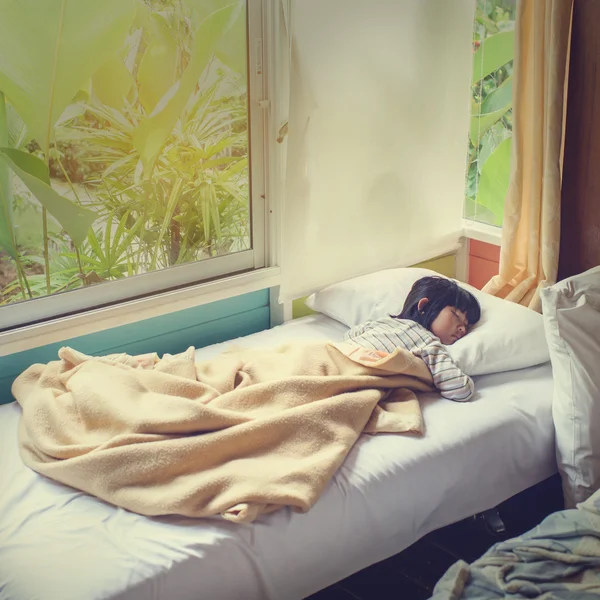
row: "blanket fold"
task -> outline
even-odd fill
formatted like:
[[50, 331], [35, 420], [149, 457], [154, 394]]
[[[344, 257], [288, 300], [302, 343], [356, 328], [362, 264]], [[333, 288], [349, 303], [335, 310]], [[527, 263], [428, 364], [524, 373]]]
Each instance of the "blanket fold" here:
[[423, 361], [400, 349], [388, 355], [358, 348], [352, 344], [302, 341], [271, 349], [236, 349], [204, 362], [195, 363], [193, 347], [179, 355], [158, 355], [89, 357], [70, 348], [61, 348], [58, 361], [31, 366], [14, 381], [12, 392], [23, 409], [19, 433], [21, 456], [26, 465], [45, 476], [84, 491], [113, 504], [144, 515], [180, 514], [192, 517], [219, 515], [235, 522], [248, 522], [284, 506], [306, 512], [314, 503], [361, 433], [423, 431], [422, 417], [415, 392], [433, 390], [432, 378]]

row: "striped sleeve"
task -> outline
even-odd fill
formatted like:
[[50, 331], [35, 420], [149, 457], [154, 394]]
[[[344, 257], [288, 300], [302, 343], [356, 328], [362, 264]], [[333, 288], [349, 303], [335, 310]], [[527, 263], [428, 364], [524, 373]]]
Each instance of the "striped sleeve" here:
[[350, 330], [345, 333], [345, 339], [353, 339], [362, 335], [369, 327], [371, 323], [367, 322], [362, 324], [354, 326]]
[[420, 355], [428, 367], [433, 377], [434, 384], [444, 398], [461, 402], [470, 400], [474, 392], [474, 384], [471, 378], [462, 372], [458, 366], [454, 363], [440, 342], [434, 341], [421, 350]]
[[354, 327], [346, 333], [345, 339], [351, 340], [364, 347], [390, 353], [397, 347], [412, 351], [414, 344], [411, 338], [406, 332], [408, 326], [405, 321], [399, 321], [389, 318], [383, 318], [378, 320], [369, 322]]

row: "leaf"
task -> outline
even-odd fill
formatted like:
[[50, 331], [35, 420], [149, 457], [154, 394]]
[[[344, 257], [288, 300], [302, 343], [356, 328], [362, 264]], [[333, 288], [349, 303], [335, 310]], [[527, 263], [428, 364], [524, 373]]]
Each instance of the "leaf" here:
[[[15, 245], [13, 228], [12, 227], [12, 201], [13, 197], [12, 190], [11, 174], [7, 165], [0, 163], [0, 248], [3, 248], [13, 259], [17, 259], [17, 250]], [[9, 143], [8, 113], [4, 95], [0, 91], [0, 144], [4, 146]]]
[[19, 0], [3, 0], [0, 23], [0, 88], [14, 107], [44, 151], [49, 147], [53, 127], [77, 92], [89, 79], [122, 45], [135, 15], [135, 0], [79, 0], [75, 1], [57, 0], [38, 2]]
[[106, 219], [104, 239], [104, 243], [105, 253], [109, 274], [113, 259], [111, 249], [112, 251], [111, 242], [111, 234], [113, 222], [114, 213], [112, 211]]
[[142, 28], [140, 27], [134, 31], [127, 37], [124, 49], [126, 53], [124, 64], [130, 73], [133, 73], [137, 62], [137, 58], [142, 38]]
[[144, 0], [136, 0], [136, 12], [133, 23], [133, 28], [148, 28], [149, 24], [150, 14], [151, 14], [150, 9], [145, 3]]
[[8, 138], [6, 143], [0, 139], [0, 145], [7, 146], [12, 148], [21, 149], [31, 140], [27, 127], [14, 108], [9, 104], [6, 105]]
[[[17, 259], [17, 255], [12, 230], [10, 207], [10, 197], [7, 196], [6, 191], [0, 180], [0, 247], [10, 255], [13, 259]], [[4, 177], [3, 169], [4, 165], [0, 164], [0, 178]]]
[[150, 28], [147, 33], [150, 39], [139, 66], [137, 75], [140, 101], [149, 115], [152, 112], [160, 100], [167, 92], [175, 82], [178, 57], [178, 50], [177, 43], [165, 18], [159, 14], [155, 13], [150, 16]]
[[202, 163], [202, 168], [205, 170], [214, 168], [223, 165], [239, 162], [239, 156], [226, 156], [223, 157], [207, 160]]
[[87, 241], [93, 253], [91, 257], [84, 254], [80, 255], [83, 262], [93, 266], [105, 273], [108, 269], [108, 262], [97, 236], [92, 227], [90, 228], [87, 237]]
[[491, 210], [498, 219], [502, 220], [506, 195], [508, 190], [510, 175], [512, 138], [508, 138], [497, 146], [482, 167], [477, 198], [477, 202], [481, 205]]
[[472, 82], [474, 84], [480, 81], [487, 76], [514, 59], [514, 31], [508, 31], [495, 34], [485, 39], [481, 44], [474, 56]]
[[40, 159], [34, 155], [28, 153], [28, 152], [5, 147], [0, 147], [0, 153], [2, 153], [6, 156], [20, 169], [33, 176], [48, 185], [50, 185], [49, 170], [46, 164]]
[[191, 58], [181, 78], [167, 93], [155, 108], [154, 112], [139, 125], [134, 135], [134, 144], [140, 154], [144, 167], [147, 171], [151, 170], [164, 144], [174, 127], [178, 119], [184, 110], [189, 99], [194, 92], [200, 78], [212, 56], [222, 33], [226, 30], [235, 11], [239, 7], [239, 3], [234, 3], [208, 16], [198, 27], [195, 33]]
[[480, 172], [489, 157], [500, 143], [512, 135], [512, 132], [504, 127], [503, 123], [497, 123], [490, 129], [482, 139], [477, 158], [477, 162], [478, 172]]
[[92, 78], [92, 82], [93, 88], [99, 100], [104, 104], [118, 110], [122, 109], [126, 98], [134, 84], [132, 75], [118, 55], [114, 55], [95, 72]]
[[9, 166], [19, 177], [36, 198], [61, 225], [67, 232], [77, 247], [86, 239], [88, 228], [97, 217], [95, 213], [76, 205], [68, 199], [60, 195], [51, 188], [46, 181], [49, 181], [47, 168], [44, 162], [36, 157], [25, 152], [12, 149], [0, 148], [0, 161]]
[[481, 104], [481, 113], [492, 113], [506, 108], [512, 106], [513, 90], [513, 77], [510, 76], [499, 86], [486, 97]]
[[131, 215], [132, 214], [128, 211], [123, 214], [114, 236], [113, 251], [114, 255], [119, 258], [123, 255], [125, 255], [132, 244], [134, 239], [144, 224], [143, 220], [139, 219], [134, 222], [132, 227], [128, 230], [126, 228], [127, 222]]
[[247, 75], [247, 34], [246, 11], [244, 2], [239, 2], [237, 11], [225, 34], [222, 38], [217, 50], [216, 54], [220, 61], [238, 74], [245, 76]]
[[222, 182], [218, 185], [225, 191], [233, 197], [242, 205], [248, 205], [248, 197], [241, 194], [239, 189], [238, 189], [233, 185], [229, 183], [224, 183]]
[[491, 113], [472, 116], [470, 126], [470, 139], [473, 146], [477, 147], [486, 132], [499, 120], [503, 117], [510, 108], [509, 106], [508, 108]]
[[198, 188], [198, 200], [200, 207], [200, 211], [202, 218], [204, 240], [208, 245], [210, 236], [211, 212], [211, 184], [205, 182], [201, 182]]
[[478, 178], [477, 165], [474, 161], [473, 163], [471, 163], [467, 172], [466, 181], [466, 197], [474, 201], [475, 201], [477, 190]]
[[[222, 34], [214, 53], [222, 63], [237, 73], [246, 76], [247, 68], [247, 52], [246, 9], [245, 2], [237, 0], [237, 8], [226, 30]], [[192, 13], [192, 21], [198, 26], [209, 14], [230, 5], [233, 0], [183, 0]]]
[[[59, 118], [55, 125], [58, 128], [63, 127], [78, 117], [82, 115], [86, 112], [86, 104], [79, 102], [74, 102], [68, 106]], [[60, 134], [56, 133], [56, 137]]]
[[220, 242], [222, 237], [221, 229], [220, 216], [218, 202], [216, 194], [215, 186], [211, 184], [211, 191], [210, 200], [211, 204], [210, 208], [212, 221], [215, 229], [215, 235], [218, 242]]
[[[17, 257], [17, 252], [15, 246], [11, 221], [11, 217], [9, 209], [10, 205], [9, 200], [6, 195], [5, 189], [0, 184], [0, 248], [7, 252], [11, 258], [16, 259]], [[2, 175], [2, 169], [3, 165], [0, 165], [0, 178]]]
[[195, 29], [212, 14], [231, 5], [235, 0], [183, 0], [183, 4], [189, 9], [193, 26]]
[[156, 244], [156, 248], [151, 261], [150, 270], [155, 270], [158, 256], [164, 236], [170, 223], [178, 201], [180, 197], [182, 188], [183, 181], [182, 178], [178, 178], [171, 190], [167, 206], [166, 212], [163, 219]]
[[92, 82], [91, 77], [88, 77], [86, 81], [80, 86], [75, 95], [72, 101], [75, 102], [85, 102], [89, 101], [91, 95], [92, 89]]
[[495, 90], [488, 95], [481, 105], [476, 105], [474, 113], [471, 118], [470, 129], [470, 138], [473, 146], [478, 146], [482, 138], [487, 131], [512, 108], [512, 77], [509, 77]]
[[248, 157], [243, 157], [234, 164], [224, 171], [219, 174], [218, 179], [219, 182], [223, 182], [229, 179], [234, 175], [239, 173], [248, 166]]

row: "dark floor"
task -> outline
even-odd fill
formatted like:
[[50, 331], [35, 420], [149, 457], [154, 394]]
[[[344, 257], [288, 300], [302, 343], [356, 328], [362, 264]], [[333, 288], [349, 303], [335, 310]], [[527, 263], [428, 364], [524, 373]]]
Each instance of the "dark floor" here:
[[535, 526], [549, 514], [563, 508], [560, 479], [556, 476], [510, 499], [497, 508], [506, 528], [503, 534], [494, 534], [481, 516], [470, 518], [432, 533], [401, 553], [361, 571], [311, 596], [307, 600], [399, 600], [429, 600], [436, 582], [458, 558], [470, 562], [478, 558], [492, 545], [502, 540], [519, 535]]

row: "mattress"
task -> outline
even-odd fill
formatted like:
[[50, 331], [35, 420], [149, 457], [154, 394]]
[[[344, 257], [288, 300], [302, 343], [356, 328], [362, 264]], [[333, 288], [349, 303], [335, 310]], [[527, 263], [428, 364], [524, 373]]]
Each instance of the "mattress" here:
[[[22, 465], [17, 450], [17, 427], [20, 411], [15, 403], [0, 407], [0, 600], [89, 600], [103, 598], [130, 600], [229, 600], [300, 599], [378, 561], [399, 552], [430, 531], [492, 507], [556, 472], [551, 408], [552, 384], [550, 364], [476, 378], [477, 396], [471, 403], [454, 403], [432, 393], [421, 396], [427, 433], [423, 435], [362, 435], [314, 507], [304, 515], [286, 509], [264, 517], [250, 525], [233, 524], [219, 518], [195, 519], [174, 516], [151, 518], [136, 515], [42, 477]], [[342, 339], [346, 327], [318, 314], [239, 340], [198, 350], [198, 359], [210, 358], [231, 345], [270, 346], [292, 339]]]

